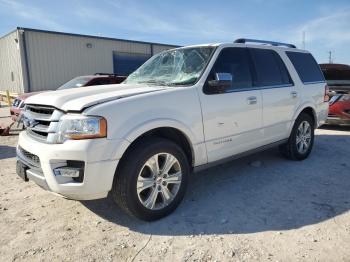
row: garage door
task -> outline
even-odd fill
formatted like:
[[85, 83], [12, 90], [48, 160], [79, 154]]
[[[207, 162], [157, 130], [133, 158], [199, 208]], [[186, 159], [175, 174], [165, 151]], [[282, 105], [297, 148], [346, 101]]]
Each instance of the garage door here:
[[113, 61], [114, 73], [118, 75], [126, 76], [133, 72], [141, 65], [147, 60], [151, 57], [149, 56], [151, 55], [120, 52], [113, 52]]

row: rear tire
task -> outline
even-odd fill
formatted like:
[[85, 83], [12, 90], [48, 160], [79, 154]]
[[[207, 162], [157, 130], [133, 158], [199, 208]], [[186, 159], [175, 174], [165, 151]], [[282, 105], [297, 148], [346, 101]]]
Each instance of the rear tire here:
[[280, 151], [283, 155], [289, 159], [294, 160], [303, 160], [307, 158], [311, 152], [313, 147], [314, 139], [314, 121], [312, 117], [306, 113], [302, 113], [297, 119], [294, 124], [293, 128], [287, 143], [282, 145], [279, 147]]
[[129, 214], [142, 220], [151, 221], [159, 219], [166, 216], [175, 210], [185, 195], [190, 170], [187, 158], [182, 149], [176, 144], [169, 140], [155, 137], [151, 137], [136, 144], [128, 151], [121, 161], [115, 175], [112, 190], [112, 196], [116, 203]]

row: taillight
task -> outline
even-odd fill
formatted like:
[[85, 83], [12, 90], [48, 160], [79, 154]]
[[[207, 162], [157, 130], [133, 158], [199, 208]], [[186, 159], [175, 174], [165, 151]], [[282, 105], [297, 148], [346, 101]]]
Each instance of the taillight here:
[[330, 97], [329, 96], [329, 89], [328, 85], [325, 85], [324, 101], [325, 102], [329, 102]]

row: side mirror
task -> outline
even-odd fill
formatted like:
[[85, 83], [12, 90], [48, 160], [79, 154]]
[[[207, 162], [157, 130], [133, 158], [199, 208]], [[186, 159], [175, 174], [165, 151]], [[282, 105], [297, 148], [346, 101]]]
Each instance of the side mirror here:
[[232, 74], [228, 73], [216, 73], [215, 76], [215, 80], [209, 80], [208, 83], [209, 87], [216, 90], [217, 92], [221, 93], [226, 91], [226, 89], [230, 88], [232, 85], [232, 78], [233, 80]]

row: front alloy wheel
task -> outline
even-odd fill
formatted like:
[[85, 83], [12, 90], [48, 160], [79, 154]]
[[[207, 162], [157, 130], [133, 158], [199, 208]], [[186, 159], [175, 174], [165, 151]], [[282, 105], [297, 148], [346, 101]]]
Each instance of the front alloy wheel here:
[[190, 170], [187, 157], [182, 148], [175, 143], [167, 139], [155, 137], [148, 137], [134, 145], [131, 148], [122, 159], [116, 172], [112, 189], [112, 195], [117, 204], [130, 214], [140, 219], [148, 221], [159, 219], [169, 214], [174, 211], [184, 197], [187, 185], [188, 177]]
[[161, 209], [169, 205], [173, 201], [179, 190], [181, 184], [182, 174], [180, 164], [176, 157], [169, 153], [159, 153], [161, 154], [156, 154], [149, 158], [142, 168], [138, 176], [137, 185], [137, 191], [138, 197], [143, 206], [151, 210], [156, 210]]

